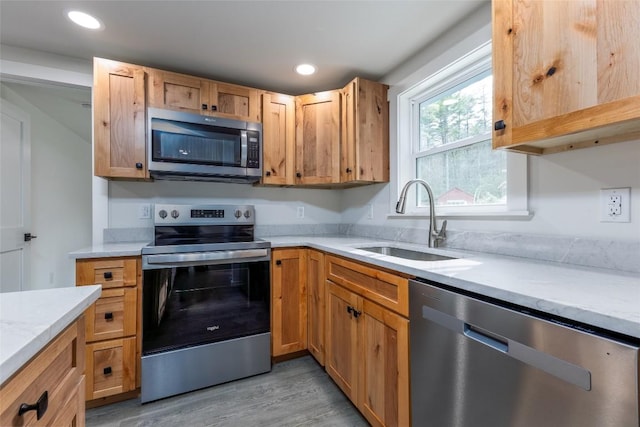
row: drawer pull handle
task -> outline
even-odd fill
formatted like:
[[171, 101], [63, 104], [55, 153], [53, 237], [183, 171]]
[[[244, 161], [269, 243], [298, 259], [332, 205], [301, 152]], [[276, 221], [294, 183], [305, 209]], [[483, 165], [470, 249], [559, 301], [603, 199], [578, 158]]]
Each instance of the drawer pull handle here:
[[106, 312], [104, 315], [104, 319], [108, 321], [113, 320], [114, 317], [112, 312]]
[[40, 420], [47, 410], [48, 406], [48, 393], [49, 392], [45, 391], [38, 400], [35, 404], [30, 404], [22, 403], [19, 408], [18, 416], [22, 416], [27, 412], [34, 410], [36, 410], [37, 420]]
[[110, 366], [103, 368], [103, 373], [104, 375], [108, 375], [112, 374], [112, 368]]
[[104, 279], [107, 279], [108, 280], [113, 278], [113, 276], [112, 272], [108, 271], [110, 272], [104, 272], [103, 275]]

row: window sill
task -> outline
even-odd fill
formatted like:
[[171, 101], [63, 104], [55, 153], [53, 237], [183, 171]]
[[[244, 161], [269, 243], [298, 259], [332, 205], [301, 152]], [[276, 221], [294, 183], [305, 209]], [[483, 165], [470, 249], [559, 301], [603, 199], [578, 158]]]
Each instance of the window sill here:
[[[519, 220], [523, 221], [533, 219], [533, 213], [529, 211], [504, 211], [502, 212], [477, 212], [473, 213], [469, 212], [454, 212], [439, 214], [436, 215], [438, 219], [458, 219], [481, 220]], [[429, 213], [411, 212], [404, 214], [399, 214], [395, 213], [387, 214], [386, 218], [391, 220], [398, 219], [429, 219]]]

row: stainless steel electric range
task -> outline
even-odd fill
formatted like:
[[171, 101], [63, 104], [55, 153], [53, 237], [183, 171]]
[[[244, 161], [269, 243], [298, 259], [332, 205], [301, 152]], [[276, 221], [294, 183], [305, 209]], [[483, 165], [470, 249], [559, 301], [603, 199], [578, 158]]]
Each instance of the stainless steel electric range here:
[[253, 206], [211, 205], [157, 205], [154, 209], [154, 243], [142, 249], [143, 273], [143, 331], [141, 381], [141, 399], [143, 403], [233, 380], [270, 371], [270, 243], [254, 239], [255, 213]]

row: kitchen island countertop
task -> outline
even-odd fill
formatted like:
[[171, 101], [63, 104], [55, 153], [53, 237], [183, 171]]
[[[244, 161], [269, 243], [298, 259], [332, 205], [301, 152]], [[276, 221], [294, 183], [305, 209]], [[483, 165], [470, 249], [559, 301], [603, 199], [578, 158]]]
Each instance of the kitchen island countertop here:
[[101, 286], [92, 286], [72, 287], [4, 293], [0, 293], [0, 385], [5, 382], [61, 332], [85, 311], [101, 295]]
[[[277, 236], [263, 238], [272, 243], [272, 248], [291, 247], [309, 247], [449, 286], [500, 300], [571, 320], [640, 339], [640, 275], [636, 273], [617, 272], [613, 270], [582, 267], [523, 258], [494, 255], [484, 253], [443, 249], [428, 249], [423, 245], [419, 245], [358, 237], [298, 236]], [[377, 245], [396, 246], [435, 253], [456, 258], [443, 261], [414, 261], [366, 251], [360, 248]], [[92, 258], [108, 256], [122, 256], [123, 244], [113, 244], [113, 253], [109, 244], [74, 252], [69, 255], [74, 258]], [[140, 250], [147, 243], [127, 244], [130, 248], [128, 255], [140, 255]]]

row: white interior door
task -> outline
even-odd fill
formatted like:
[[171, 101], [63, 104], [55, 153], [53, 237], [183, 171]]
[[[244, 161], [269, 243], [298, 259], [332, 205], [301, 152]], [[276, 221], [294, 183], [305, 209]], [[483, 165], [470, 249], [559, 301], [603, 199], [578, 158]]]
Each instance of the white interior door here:
[[0, 292], [9, 292], [29, 289], [29, 243], [25, 241], [25, 233], [30, 232], [30, 123], [28, 114], [3, 99], [0, 99], [0, 111], [1, 115], [0, 134]]

